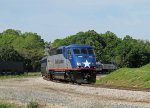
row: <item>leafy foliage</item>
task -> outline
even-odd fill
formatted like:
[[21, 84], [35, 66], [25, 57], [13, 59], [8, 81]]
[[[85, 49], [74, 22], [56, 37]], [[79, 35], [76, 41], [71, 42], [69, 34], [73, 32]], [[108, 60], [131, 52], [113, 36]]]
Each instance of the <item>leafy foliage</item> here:
[[40, 36], [35, 33], [21, 33], [21, 31], [11, 29], [7, 29], [9, 30], [4, 31], [1, 33], [0, 34], [0, 61], [23, 61], [26, 69], [26, 71], [39, 71], [40, 69], [40, 60], [43, 56], [44, 52], [44, 41]]
[[12, 48], [14, 47], [8, 46], [1, 46], [0, 49], [0, 60], [3, 61], [23, 61], [23, 58], [17, 51]]

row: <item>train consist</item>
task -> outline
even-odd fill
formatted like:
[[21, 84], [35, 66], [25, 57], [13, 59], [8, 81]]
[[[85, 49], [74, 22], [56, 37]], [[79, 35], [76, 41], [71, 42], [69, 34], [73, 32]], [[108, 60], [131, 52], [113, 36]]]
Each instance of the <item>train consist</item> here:
[[65, 80], [70, 81], [74, 83], [80, 83], [78, 84], [85, 83], [95, 83], [96, 79], [96, 59], [94, 54], [93, 49], [91, 46], [85, 45], [74, 44], [72, 45], [66, 46], [62, 46], [58, 48], [51, 49], [48, 56], [44, 57], [41, 61], [41, 73], [44, 79], [50, 80], [57, 79]]
[[5, 61], [2, 62], [1, 60], [0, 65], [0, 75], [12, 75], [19, 74], [23, 74], [24, 72], [23, 62], [20, 62], [8, 61], [3, 62]]
[[117, 65], [111, 62], [97, 62], [96, 65], [96, 69], [97, 73], [108, 73], [117, 69]]

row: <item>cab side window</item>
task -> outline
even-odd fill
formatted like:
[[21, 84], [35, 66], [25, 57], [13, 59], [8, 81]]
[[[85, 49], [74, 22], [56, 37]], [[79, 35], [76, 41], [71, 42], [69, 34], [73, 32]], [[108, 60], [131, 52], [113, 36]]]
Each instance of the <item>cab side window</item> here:
[[72, 57], [71, 51], [69, 50], [67, 51], [68, 55], [68, 58], [71, 59]]
[[62, 49], [57, 49], [57, 54], [62, 54]]

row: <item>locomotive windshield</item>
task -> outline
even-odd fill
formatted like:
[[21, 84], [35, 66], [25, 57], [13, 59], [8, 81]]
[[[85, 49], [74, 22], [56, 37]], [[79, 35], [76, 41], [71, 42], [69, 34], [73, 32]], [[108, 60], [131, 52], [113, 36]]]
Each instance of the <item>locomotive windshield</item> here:
[[78, 49], [73, 49], [74, 54], [80, 54], [80, 50]]
[[76, 54], [94, 54], [94, 53], [92, 48], [79, 48], [77, 49], [73, 49], [73, 53]]
[[94, 54], [93, 49], [89, 48], [88, 49], [88, 54]]
[[87, 50], [83, 48], [81, 50], [81, 54], [87, 54]]

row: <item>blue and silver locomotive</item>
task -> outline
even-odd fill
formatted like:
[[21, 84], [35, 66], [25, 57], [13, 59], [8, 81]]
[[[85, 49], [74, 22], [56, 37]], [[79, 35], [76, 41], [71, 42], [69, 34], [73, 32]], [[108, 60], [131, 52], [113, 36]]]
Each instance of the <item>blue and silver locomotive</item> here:
[[58, 48], [51, 49], [49, 55], [45, 57], [41, 60], [41, 72], [43, 77], [48, 80], [59, 79], [67, 80], [76, 83], [95, 83], [96, 79], [96, 60], [94, 52], [92, 47], [87, 45], [82, 45], [74, 44], [72, 45], [66, 46], [62, 46]]

